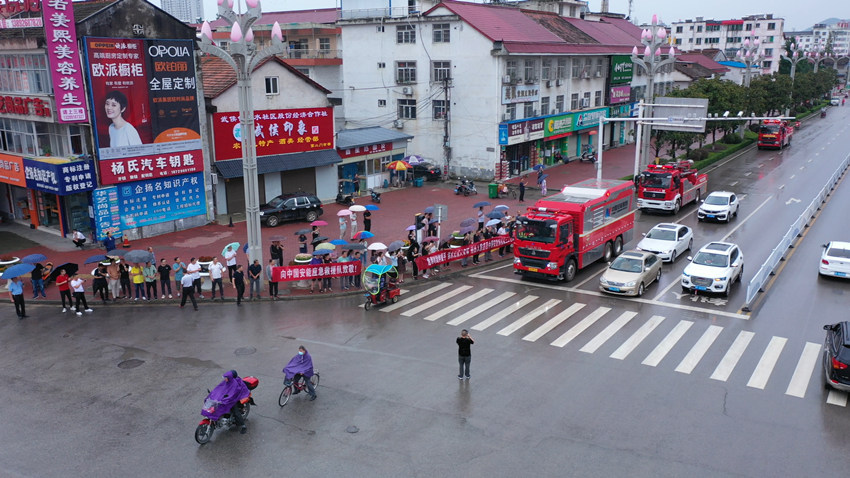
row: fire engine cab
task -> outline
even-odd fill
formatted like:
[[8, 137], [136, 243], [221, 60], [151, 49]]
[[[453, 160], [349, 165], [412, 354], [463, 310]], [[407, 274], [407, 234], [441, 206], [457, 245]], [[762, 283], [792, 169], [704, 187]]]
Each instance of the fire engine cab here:
[[652, 210], [668, 211], [677, 214], [682, 206], [693, 201], [698, 203], [701, 197], [707, 193], [707, 174], [699, 174], [697, 170], [693, 168], [693, 161], [678, 161], [674, 164], [656, 165], [650, 164], [646, 170], [638, 175], [637, 179], [638, 195], [637, 206], [641, 211]]
[[763, 121], [760, 126], [757, 145], [758, 149], [769, 148], [781, 149], [791, 144], [791, 139], [794, 132], [794, 128], [787, 121], [771, 119]]

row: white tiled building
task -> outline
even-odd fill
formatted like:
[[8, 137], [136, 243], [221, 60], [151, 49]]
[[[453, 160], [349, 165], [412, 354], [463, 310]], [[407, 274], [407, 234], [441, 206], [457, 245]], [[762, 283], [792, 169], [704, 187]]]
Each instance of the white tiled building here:
[[161, 0], [162, 8], [164, 10], [181, 21], [188, 23], [201, 23], [197, 20], [204, 18], [204, 13], [202, 0]]

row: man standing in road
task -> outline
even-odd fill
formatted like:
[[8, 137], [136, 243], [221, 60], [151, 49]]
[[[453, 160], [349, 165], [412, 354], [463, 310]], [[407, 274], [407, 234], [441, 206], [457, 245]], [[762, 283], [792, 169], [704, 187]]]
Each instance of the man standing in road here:
[[200, 273], [201, 267], [198, 263], [196, 258], [192, 257], [189, 264], [186, 267], [186, 275], [191, 276], [197, 292], [200, 298], [202, 299], [204, 298], [201, 291], [201, 282]]
[[471, 345], [474, 344], [474, 341], [466, 329], [462, 329], [460, 337], [455, 340], [458, 346], [458, 352], [459, 372], [458, 379], [461, 380], [465, 379], [470, 380]]
[[235, 270], [233, 274], [233, 278], [232, 283], [234, 288], [237, 292], [237, 306], [241, 306], [241, 302], [243, 298], [244, 294], [245, 284], [244, 277], [244, 273], [241, 265], [237, 265]]
[[218, 260], [216, 256], [209, 267], [209, 272], [211, 281], [212, 295], [212, 299], [215, 300], [216, 296], [216, 286], [218, 287], [222, 300], [224, 300], [223, 285], [222, 286], [223, 276], [223, 272], [225, 268]]
[[163, 257], [157, 270], [159, 275], [160, 282], [160, 286], [162, 294], [161, 298], [165, 300], [166, 290], [167, 289], [168, 298], [171, 299], [172, 297], [171, 278], [170, 280], [172, 267], [167, 264], [167, 260]]
[[259, 262], [259, 260], [255, 259], [248, 269], [249, 279], [249, 294], [250, 300], [254, 300], [254, 294], [256, 290], [257, 299], [259, 300], [262, 281], [262, 277], [263, 269]]
[[80, 278], [78, 274], [74, 273], [70, 284], [74, 292], [76, 315], [81, 316], [83, 311], [88, 312], [93, 312], [93, 310], [88, 307], [85, 297], [85, 286], [84, 288], [85, 279]]
[[180, 308], [184, 308], [187, 298], [191, 301], [191, 302], [195, 311], [199, 310], [198, 309], [197, 304], [194, 294], [195, 290], [194, 281], [191, 274], [184, 274], [181, 279], [182, 295], [181, 299]]
[[232, 246], [228, 245], [224, 254], [225, 262], [228, 270], [229, 280], [232, 285], [233, 281], [233, 275], [236, 269], [236, 263], [237, 265], [236, 256], [237, 252], [233, 248]]
[[8, 283], [8, 288], [11, 300], [15, 306], [16, 313], [19, 319], [27, 318], [28, 317], [25, 313], [25, 304], [23, 292], [23, 283], [20, 277], [12, 278]]
[[74, 305], [70, 290], [70, 278], [66, 273], [65, 269], [60, 269], [59, 274], [56, 278], [56, 284], [62, 301], [63, 313], [67, 312], [66, 303], [67, 298], [67, 307], [73, 308]]

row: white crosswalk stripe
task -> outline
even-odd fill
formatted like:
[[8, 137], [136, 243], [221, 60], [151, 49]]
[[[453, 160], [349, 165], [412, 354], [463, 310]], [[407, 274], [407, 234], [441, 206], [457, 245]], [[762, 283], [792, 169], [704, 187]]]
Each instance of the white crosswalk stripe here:
[[747, 386], [760, 389], [764, 389], [785, 345], [788, 338], [774, 336], [770, 341], [749, 380]]
[[681, 320], [656, 347], [642, 362], [642, 364], [654, 367], [657, 366], [689, 329], [693, 325], [693, 321]]
[[401, 297], [398, 303], [379, 308], [383, 312], [389, 312], [416, 302], [421, 299], [429, 297], [438, 291], [451, 286], [451, 283], [444, 282], [436, 285], [425, 290], [408, 297]]
[[484, 288], [447, 306], [432, 314], [424, 318], [424, 320], [431, 321], [435, 321], [471, 303], [473, 303], [489, 293], [493, 292], [494, 289]]
[[559, 337], [549, 345], [560, 347], [565, 346], [583, 332], [604, 315], [612, 309], [605, 307], [599, 307], [581, 321]]
[[472, 330], [478, 331], [482, 331], [484, 330], [508, 316], [515, 313], [528, 304], [539, 298], [532, 295], [523, 298], [512, 305], [507, 307], [496, 313], [487, 319], [471, 327]]
[[566, 310], [558, 314], [530, 333], [523, 337], [523, 340], [533, 342], [552, 330], [577, 312], [583, 308], [586, 304], [574, 303]]
[[828, 404], [846, 407], [848, 398], [848, 393], [840, 391], [834, 389], [830, 389], [828, 394], [827, 401]]
[[675, 371], [686, 374], [690, 374], [705, 354], [722, 331], [723, 327], [712, 325], [707, 329], [685, 357], [676, 368]]
[[633, 318], [637, 315], [637, 312], [625, 311], [615, 320], [580, 349], [580, 351], [587, 353], [593, 353], [615, 334]]
[[812, 375], [817, 364], [822, 346], [816, 343], [807, 342], [804, 348], [787, 389], [785, 394], [800, 398], [804, 397]]
[[494, 307], [517, 294], [514, 292], [505, 292], [481, 304], [469, 311], [462, 314], [448, 322], [447, 325], [457, 326], [489, 309]]
[[561, 302], [561, 300], [555, 299], [550, 299], [545, 303], [496, 333], [500, 335], [507, 336], [526, 325]]
[[716, 380], [723, 381], [727, 381], [732, 372], [755, 334], [749, 331], [741, 331], [738, 335], [733, 343], [727, 351], [727, 352], [714, 371], [710, 378]]
[[462, 293], [472, 288], [472, 286], [460, 286], [439, 296], [414, 307], [401, 313], [402, 316], [410, 317], [430, 308], [445, 302], [449, 299]]
[[666, 318], [662, 316], [657, 315], [653, 316], [645, 323], [615, 351], [609, 356], [615, 359], [624, 360], [633, 350], [639, 346], [642, 341], [646, 339], [651, 332]]

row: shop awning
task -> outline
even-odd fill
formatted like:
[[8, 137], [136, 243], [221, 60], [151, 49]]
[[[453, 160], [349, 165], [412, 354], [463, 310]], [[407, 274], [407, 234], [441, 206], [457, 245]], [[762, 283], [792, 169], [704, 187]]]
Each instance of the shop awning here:
[[342, 150], [376, 144], [387, 143], [404, 140], [413, 139], [412, 135], [393, 130], [380, 127], [369, 127], [363, 128], [337, 131], [336, 149]]
[[[258, 174], [262, 174], [323, 166], [339, 163], [343, 160], [334, 149], [277, 155], [261, 156], [257, 158]], [[227, 179], [243, 176], [243, 162], [240, 158], [236, 160], [216, 161], [215, 165], [221, 175]]]

